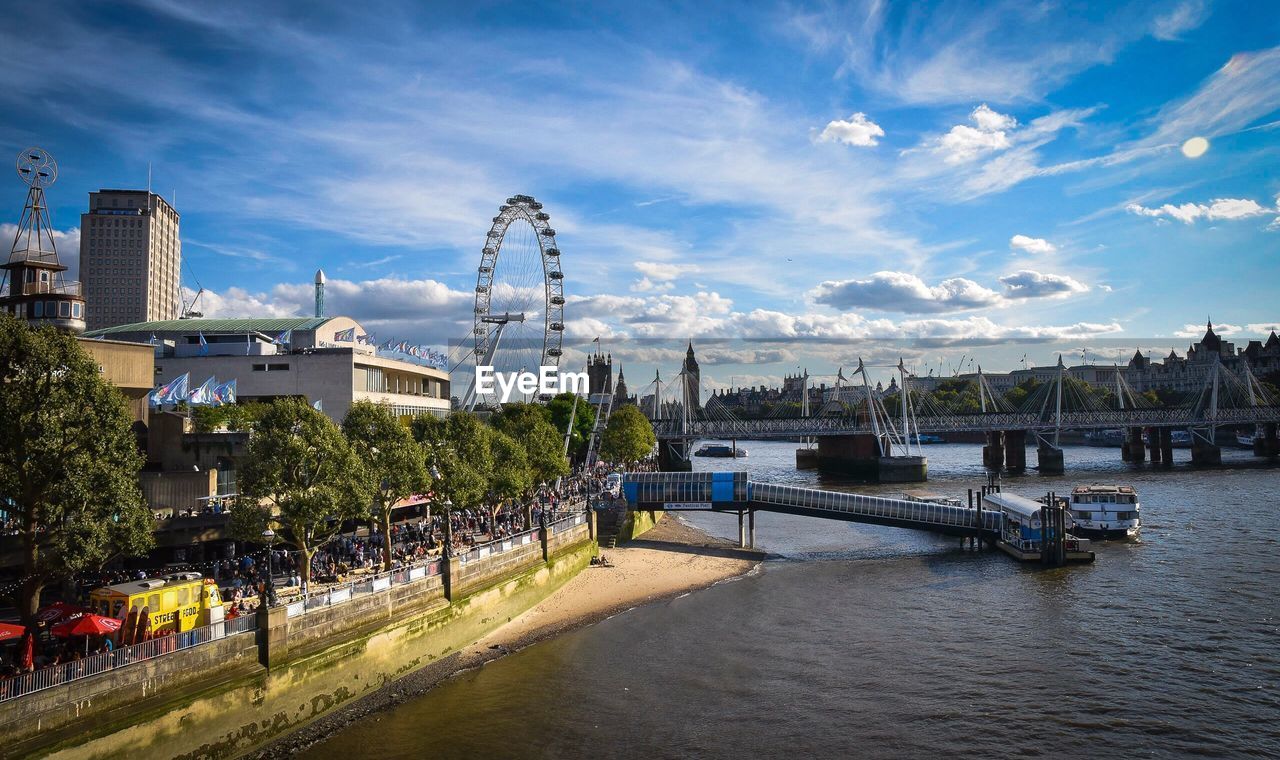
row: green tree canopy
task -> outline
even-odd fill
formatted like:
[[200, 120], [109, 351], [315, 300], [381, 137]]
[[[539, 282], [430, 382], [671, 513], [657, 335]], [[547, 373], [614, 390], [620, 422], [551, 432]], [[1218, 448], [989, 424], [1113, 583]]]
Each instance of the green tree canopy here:
[[153, 521], [142, 495], [137, 476], [144, 460], [138, 451], [131, 418], [121, 393], [101, 377], [96, 363], [73, 338], [48, 327], [36, 330], [6, 314], [0, 314], [0, 461], [0, 504], [15, 519], [23, 550], [23, 581], [15, 600], [24, 624], [34, 625], [41, 592], [46, 585], [79, 573], [98, 569], [116, 554], [141, 555], [153, 545]]
[[570, 470], [568, 461], [563, 452], [563, 433], [558, 433], [552, 423], [550, 411], [544, 405], [518, 403], [504, 405], [500, 411], [488, 420], [494, 428], [510, 436], [520, 443], [525, 451], [534, 482], [549, 482], [569, 474]]
[[391, 512], [396, 502], [413, 495], [425, 493], [431, 484], [422, 447], [388, 405], [359, 400], [351, 407], [343, 421], [342, 431], [358, 459], [363, 462], [368, 486], [373, 492], [372, 512], [380, 527], [385, 540], [383, 544], [383, 563], [385, 571], [392, 569], [392, 549], [390, 540]]
[[636, 406], [626, 405], [614, 411], [610, 417], [602, 438], [601, 453], [606, 460], [629, 465], [646, 458], [651, 454], [656, 444], [656, 438], [652, 425]]
[[230, 519], [233, 536], [261, 544], [263, 531], [269, 526], [304, 556], [302, 578], [310, 582], [310, 562], [316, 551], [339, 532], [343, 520], [368, 517], [372, 494], [364, 466], [336, 424], [302, 400], [293, 398], [275, 401], [254, 428], [239, 471], [240, 497]]
[[[567, 392], [555, 396], [547, 405], [555, 429], [562, 442], [572, 415], [574, 422], [569, 451], [571, 456], [580, 458], [585, 455], [591, 432], [595, 424], [595, 409], [587, 400]], [[576, 398], [576, 416], [573, 412]]]
[[[423, 447], [426, 466], [433, 478], [433, 492], [437, 499], [437, 506], [446, 501], [459, 508], [477, 506], [482, 502], [488, 488], [487, 476], [491, 456], [486, 439], [482, 447], [483, 455], [478, 462], [459, 453], [458, 438], [473, 438], [486, 432], [485, 426], [473, 415], [455, 412], [447, 419], [425, 414], [415, 417], [411, 425], [412, 435]], [[470, 421], [451, 424], [452, 419], [467, 416]], [[477, 447], [468, 446], [473, 455]]]

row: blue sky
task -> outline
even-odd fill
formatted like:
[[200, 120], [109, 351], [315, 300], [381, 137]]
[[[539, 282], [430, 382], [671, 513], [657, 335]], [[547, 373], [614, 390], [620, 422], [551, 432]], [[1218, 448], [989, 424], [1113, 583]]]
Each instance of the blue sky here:
[[[144, 186], [150, 162], [154, 186], [181, 211], [187, 285], [204, 285], [208, 315], [306, 314], [315, 267], [330, 273], [330, 305], [369, 324], [381, 336], [441, 343], [467, 334], [480, 246], [498, 204], [515, 192], [544, 201], [564, 252], [569, 340], [583, 346], [597, 335], [638, 373], [673, 365], [678, 342], [747, 337], [768, 351], [725, 343], [704, 371], [711, 383], [770, 381], [804, 363], [820, 374], [863, 354], [882, 363], [903, 352], [917, 366], [976, 351], [1007, 369], [1025, 353], [1040, 362], [1068, 346], [1179, 347], [1208, 314], [1239, 340], [1280, 322], [1275, 294], [1280, 246], [1280, 11], [1262, 2], [1064, 3], [898, 3], [470, 4], [466, 9], [421, 3], [204, 4], [149, 1], [110, 3], [48, 2], [12, 8], [0, 36], [0, 142], [12, 154], [35, 143], [56, 155], [62, 172], [50, 195], [65, 258], [74, 256], [79, 214], [97, 187]], [[14, 178], [0, 220], [17, 221], [23, 189]], [[1209, 150], [1192, 159], [1181, 148], [1192, 137], [1206, 138]]]

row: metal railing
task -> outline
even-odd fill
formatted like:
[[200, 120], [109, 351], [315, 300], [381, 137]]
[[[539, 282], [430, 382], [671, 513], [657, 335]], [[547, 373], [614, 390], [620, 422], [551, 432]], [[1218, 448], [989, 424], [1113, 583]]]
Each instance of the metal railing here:
[[191, 648], [232, 636], [257, 630], [256, 615], [247, 615], [183, 632], [158, 637], [133, 645], [121, 647], [108, 652], [93, 654], [79, 660], [63, 663], [0, 681], [0, 703], [46, 689], [65, 684], [175, 652]]
[[[760, 504], [840, 513], [862, 517], [894, 520], [904, 523], [913, 523], [927, 529], [940, 527], [970, 529], [976, 529], [977, 510], [955, 505], [880, 497], [791, 486], [752, 482], [750, 490], [750, 501]], [[1003, 518], [998, 511], [986, 509], [981, 511], [983, 532], [999, 532]]]
[[[288, 608], [287, 617], [295, 617], [316, 609], [340, 605], [353, 599], [386, 590], [395, 585], [400, 585], [441, 574], [444, 557], [433, 557], [409, 566], [351, 579], [318, 593], [304, 595], [300, 598], [284, 603]], [[538, 542], [538, 527], [517, 534], [472, 546], [456, 555], [461, 564], [482, 560], [525, 545]], [[555, 534], [585, 523], [587, 518], [584, 511], [577, 511], [548, 523], [549, 533]], [[573, 502], [574, 506], [585, 506], [585, 502]]]

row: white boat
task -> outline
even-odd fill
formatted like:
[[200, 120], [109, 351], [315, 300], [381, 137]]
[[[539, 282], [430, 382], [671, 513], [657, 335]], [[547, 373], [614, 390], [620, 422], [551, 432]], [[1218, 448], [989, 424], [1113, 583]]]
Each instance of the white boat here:
[[1237, 435], [1237, 443], [1240, 448], [1251, 450], [1255, 447], [1255, 434], [1249, 434], [1247, 435]]
[[1129, 486], [1101, 485], [1076, 486], [1071, 493], [1070, 508], [1074, 534], [1106, 539], [1117, 538], [1127, 538], [1136, 536], [1140, 529], [1140, 506], [1136, 490]]

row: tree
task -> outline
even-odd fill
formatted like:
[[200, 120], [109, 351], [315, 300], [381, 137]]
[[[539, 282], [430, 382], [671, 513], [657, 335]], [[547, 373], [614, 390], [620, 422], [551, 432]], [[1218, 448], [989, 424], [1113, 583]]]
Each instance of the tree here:
[[302, 581], [310, 583], [311, 561], [316, 551], [340, 531], [343, 520], [367, 518], [372, 496], [364, 466], [335, 423], [302, 400], [292, 398], [276, 400], [252, 431], [239, 474], [240, 496], [231, 517], [231, 533], [242, 540], [261, 543], [264, 529], [276, 526], [284, 541], [297, 549], [303, 556]]
[[384, 570], [392, 570], [391, 522], [393, 506], [399, 501], [415, 494], [424, 493], [430, 486], [431, 480], [426, 467], [423, 449], [389, 406], [360, 400], [352, 405], [342, 424], [342, 431], [357, 457], [363, 462], [368, 485], [373, 491], [372, 514], [379, 524], [384, 540], [382, 555]]
[[569, 464], [563, 452], [563, 432], [558, 433], [552, 423], [550, 411], [543, 405], [518, 403], [504, 405], [499, 413], [492, 416], [489, 421], [492, 426], [515, 439], [524, 447], [534, 482], [548, 482], [569, 474], [570, 470]]
[[[595, 409], [587, 400], [567, 392], [555, 396], [546, 406], [551, 415], [553, 425], [562, 443], [571, 417], [575, 420], [570, 441], [569, 455], [573, 457], [584, 457], [595, 422]], [[576, 399], [576, 415], [573, 411]]]
[[487, 490], [487, 470], [482, 472], [477, 465], [482, 466], [491, 459], [486, 441], [483, 452], [483, 461], [477, 462], [460, 454], [454, 438], [460, 428], [466, 428], [473, 435], [471, 422], [449, 425], [454, 417], [466, 416], [483, 428], [473, 415], [455, 411], [448, 420], [425, 414], [415, 417], [411, 425], [411, 430], [414, 437], [423, 447], [426, 466], [433, 479], [433, 492], [436, 497], [457, 507], [476, 506], [482, 501]]
[[133, 422], [120, 392], [101, 377], [98, 366], [73, 338], [47, 327], [36, 330], [6, 314], [0, 314], [0, 459], [0, 504], [15, 521], [23, 549], [23, 582], [15, 597], [23, 624], [33, 627], [43, 587], [81, 572], [96, 570], [117, 554], [140, 555], [151, 549], [153, 521], [137, 480], [143, 462], [131, 427]]
[[532, 490], [534, 482], [533, 476], [524, 447], [512, 437], [498, 430], [491, 429], [487, 432], [493, 466], [489, 480], [489, 492], [495, 499], [490, 505], [491, 527], [496, 528], [498, 512], [504, 502], [520, 498]]
[[615, 410], [610, 417], [602, 438], [601, 451], [603, 457], [609, 461], [627, 464], [632, 464], [649, 456], [656, 445], [656, 438], [652, 425], [637, 407], [628, 405]]

